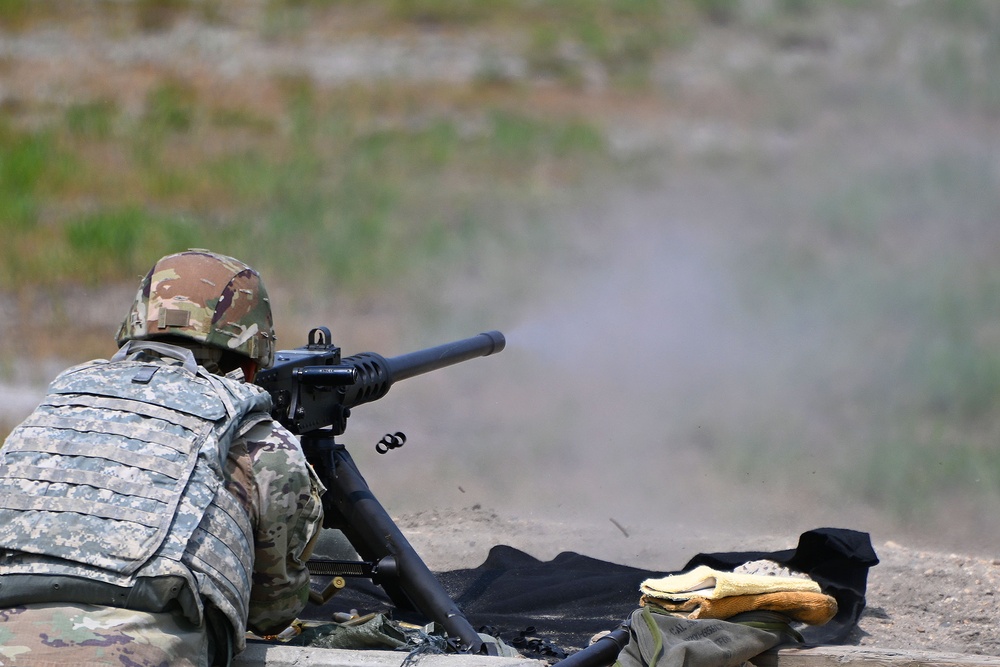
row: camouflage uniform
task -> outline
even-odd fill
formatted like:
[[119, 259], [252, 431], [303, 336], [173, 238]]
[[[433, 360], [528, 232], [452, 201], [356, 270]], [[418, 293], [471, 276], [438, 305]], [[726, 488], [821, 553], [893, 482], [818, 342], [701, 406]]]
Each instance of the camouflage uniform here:
[[0, 665], [72, 665], [80, 667], [93, 665], [179, 667], [200, 667], [204, 665], [209, 651], [205, 629], [190, 623], [182, 616], [169, 613], [149, 613], [104, 606], [64, 603], [21, 606], [0, 610]]
[[[270, 362], [274, 349], [269, 308], [258, 307], [267, 297], [254, 272], [235, 260], [198, 251], [165, 258], [147, 276], [118, 338], [125, 345], [111, 362], [97, 361], [68, 370], [55, 380], [42, 406], [7, 438], [0, 456], [0, 665], [207, 665], [211, 655], [222, 664], [243, 647], [246, 627], [260, 634], [280, 632], [300, 612], [308, 597], [307, 559], [322, 522], [322, 485], [305, 459], [296, 437], [267, 416], [268, 395], [252, 385], [219, 376], [217, 348], [203, 346], [206, 328], [230, 341], [223, 346], [253, 360]], [[220, 296], [160, 299], [158, 281], [169, 283], [204, 259], [211, 265], [199, 280]], [[196, 345], [164, 345], [151, 330], [193, 338]], [[253, 317], [226, 321], [226, 311], [245, 313], [248, 294]]]

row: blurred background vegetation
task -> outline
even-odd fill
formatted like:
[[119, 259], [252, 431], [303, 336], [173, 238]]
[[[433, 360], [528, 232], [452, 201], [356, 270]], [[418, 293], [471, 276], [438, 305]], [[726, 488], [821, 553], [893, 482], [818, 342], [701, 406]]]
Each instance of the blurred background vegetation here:
[[[500, 329], [545, 287], [540, 275], [597, 263], [626, 232], [658, 238], [668, 227], [693, 229], [731, 276], [740, 321], [758, 323], [771, 343], [766, 372], [738, 378], [757, 402], [713, 403], [711, 424], [690, 439], [734, 475], [766, 479], [778, 459], [805, 475], [821, 467], [836, 493], [849, 493], [906, 525], [948, 526], [957, 512], [972, 526], [996, 525], [1000, 505], [1000, 263], [1000, 5], [990, 0], [364, 0], [156, 0], [114, 1], [0, 0], [0, 333], [0, 379], [38, 384], [50, 367], [31, 362], [103, 357], [138, 276], [165, 252], [203, 246], [240, 257], [262, 270], [277, 297], [283, 331], [296, 331], [333, 312], [353, 351], [421, 340], [420, 333], [487, 319]], [[663, 202], [662, 218], [639, 222], [596, 215], [602, 204], [635, 197]], [[408, 335], [387, 332], [386, 322], [406, 323]], [[649, 326], [650, 313], [620, 326]]]

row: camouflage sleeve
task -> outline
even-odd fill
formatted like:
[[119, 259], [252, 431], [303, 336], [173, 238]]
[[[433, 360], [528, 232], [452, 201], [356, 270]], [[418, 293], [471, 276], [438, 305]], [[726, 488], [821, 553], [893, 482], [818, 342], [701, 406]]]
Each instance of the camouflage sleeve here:
[[277, 423], [267, 421], [251, 430], [246, 437], [246, 445], [251, 461], [256, 490], [257, 518], [254, 571], [248, 622], [248, 628], [259, 634], [270, 634], [282, 631], [301, 611], [307, 602], [309, 589], [309, 574], [305, 564], [322, 527], [322, 507], [320, 497], [325, 489], [306, 459], [295, 436]]

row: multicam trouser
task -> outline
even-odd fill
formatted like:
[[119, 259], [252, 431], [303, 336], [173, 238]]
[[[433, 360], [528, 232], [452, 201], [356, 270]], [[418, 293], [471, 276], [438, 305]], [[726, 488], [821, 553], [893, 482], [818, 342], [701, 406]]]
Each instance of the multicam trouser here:
[[0, 610], [0, 665], [7, 666], [57, 667], [61, 666], [84, 667], [104, 666], [125, 667], [206, 667], [209, 653], [207, 634], [179, 614], [138, 612], [132, 610], [77, 604], [36, 604]]

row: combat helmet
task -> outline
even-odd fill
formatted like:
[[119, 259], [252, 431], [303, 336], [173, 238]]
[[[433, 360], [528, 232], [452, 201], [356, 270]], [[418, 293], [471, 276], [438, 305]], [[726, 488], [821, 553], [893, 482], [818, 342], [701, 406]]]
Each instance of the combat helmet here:
[[157, 262], [141, 282], [133, 304], [116, 337], [119, 348], [129, 340], [185, 339], [254, 360], [262, 369], [271, 366], [274, 358], [275, 339], [271, 309], [266, 290], [258, 272], [237, 259], [200, 249], [193, 249], [164, 257]]

